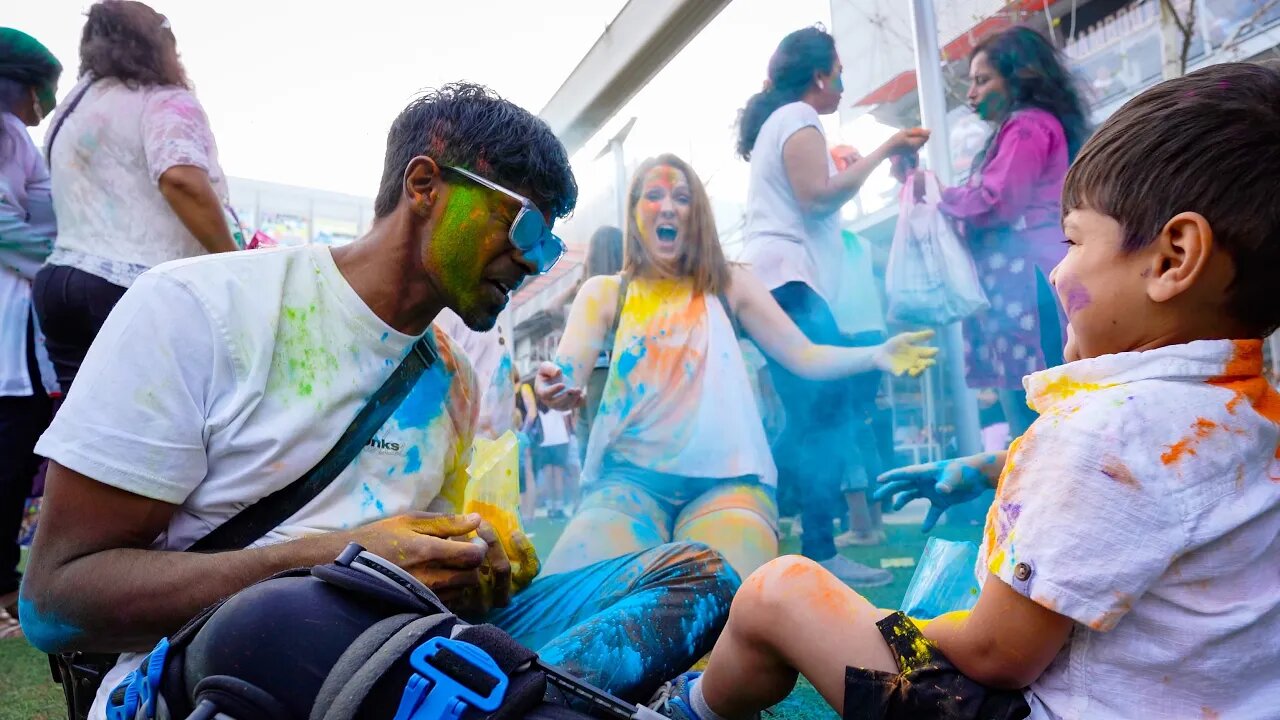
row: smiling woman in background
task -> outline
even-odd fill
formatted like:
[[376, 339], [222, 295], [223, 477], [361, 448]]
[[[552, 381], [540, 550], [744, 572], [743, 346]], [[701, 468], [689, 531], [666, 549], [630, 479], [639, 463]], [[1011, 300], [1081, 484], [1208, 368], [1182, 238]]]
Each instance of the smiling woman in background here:
[[545, 574], [569, 571], [592, 563], [674, 541], [700, 541], [719, 551], [740, 574], [745, 575], [777, 555], [777, 514], [774, 495], [775, 471], [738, 338], [737, 325], [769, 356], [792, 372], [813, 379], [830, 379], [878, 369], [917, 373], [932, 363], [933, 350], [913, 344], [929, 334], [904, 335], [870, 348], [841, 348], [811, 344], [749, 271], [725, 262], [706, 191], [691, 167], [675, 156], [663, 155], [642, 163], [630, 186], [623, 272], [589, 278], [575, 299], [555, 363], [544, 363], [538, 370], [537, 394], [548, 406], [567, 411], [583, 402], [585, 382], [601, 350], [612, 348], [611, 361], [583, 467], [584, 500], [542, 568]]
[[46, 141], [59, 231], [54, 250], [35, 280], [35, 304], [62, 390], [68, 392], [83, 359], [111, 309], [141, 272], [167, 261], [237, 249], [225, 210], [227, 188], [206, 114], [190, 89], [167, 18], [140, 2], [105, 0], [90, 7], [82, 37], [80, 78], [54, 117]]

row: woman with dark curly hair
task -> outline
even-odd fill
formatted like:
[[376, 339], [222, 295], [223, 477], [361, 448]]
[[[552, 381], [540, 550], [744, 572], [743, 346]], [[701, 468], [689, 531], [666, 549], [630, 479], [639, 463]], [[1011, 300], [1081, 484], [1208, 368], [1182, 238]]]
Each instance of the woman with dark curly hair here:
[[166, 261], [238, 249], [225, 208], [227, 189], [207, 117], [192, 92], [179, 58], [169, 20], [141, 2], [103, 0], [90, 8], [82, 37], [80, 79], [54, 117], [46, 140], [59, 233], [52, 254], [35, 279], [35, 304], [61, 388], [66, 393], [109, 311], [141, 272]]
[[997, 388], [1014, 438], [1024, 432], [1036, 416], [1027, 405], [1021, 379], [1026, 375], [1061, 363], [1065, 324], [1046, 278], [1066, 252], [1062, 230], [1060, 196], [1068, 166], [1088, 135], [1085, 109], [1070, 74], [1048, 39], [1026, 27], [1013, 27], [984, 39], [971, 54], [969, 103], [981, 118], [999, 127], [973, 165], [978, 168], [964, 186], [944, 189], [940, 210], [956, 221], [964, 233], [992, 308], [967, 321], [968, 381], [972, 388]]

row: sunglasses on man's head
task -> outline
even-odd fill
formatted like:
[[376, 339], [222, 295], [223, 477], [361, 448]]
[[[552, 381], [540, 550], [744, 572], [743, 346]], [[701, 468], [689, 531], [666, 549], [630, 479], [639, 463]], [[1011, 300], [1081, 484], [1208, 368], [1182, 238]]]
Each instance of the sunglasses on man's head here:
[[509, 238], [512, 244], [530, 263], [534, 264], [538, 273], [546, 273], [562, 257], [566, 249], [562, 240], [552, 233], [542, 213], [533, 202], [519, 194], [460, 167], [452, 166], [442, 166], [447, 170], [460, 174], [475, 183], [487, 188], [504, 194], [519, 202], [521, 207], [510, 227]]

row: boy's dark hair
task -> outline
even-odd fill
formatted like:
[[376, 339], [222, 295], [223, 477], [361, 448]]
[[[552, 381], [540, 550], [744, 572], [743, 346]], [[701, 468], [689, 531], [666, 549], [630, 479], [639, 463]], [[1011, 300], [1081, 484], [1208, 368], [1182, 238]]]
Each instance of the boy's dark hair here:
[[1181, 212], [1197, 212], [1210, 223], [1215, 241], [1234, 260], [1235, 276], [1226, 302], [1231, 313], [1252, 330], [1264, 336], [1280, 326], [1280, 301], [1276, 301], [1276, 277], [1280, 267], [1280, 69], [1249, 63], [1223, 63], [1157, 85], [1127, 102], [1087, 141], [1065, 179], [1062, 200], [1063, 213], [1084, 207], [1117, 219], [1125, 234], [1123, 249], [1134, 252], [1153, 242], [1169, 219]]
[[394, 210], [403, 191], [403, 173], [411, 160], [418, 155], [429, 155], [437, 164], [463, 167], [518, 193], [522, 187], [540, 210], [556, 218], [566, 216], [576, 205], [578, 190], [565, 149], [544, 121], [480, 85], [467, 83], [454, 83], [427, 92], [409, 104], [394, 121], [389, 132], [383, 174], [375, 204], [375, 217], [385, 217]]

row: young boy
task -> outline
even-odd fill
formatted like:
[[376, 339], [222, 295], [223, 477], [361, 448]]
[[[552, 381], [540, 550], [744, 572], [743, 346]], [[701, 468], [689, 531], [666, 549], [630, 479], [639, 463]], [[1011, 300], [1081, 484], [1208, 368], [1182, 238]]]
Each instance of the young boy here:
[[[1254, 64], [1220, 64], [1158, 85], [1127, 103], [1088, 141], [1065, 181], [1063, 222], [1070, 249], [1051, 280], [1071, 322], [1065, 365], [1027, 377], [1029, 401], [1042, 416], [1009, 451], [987, 523], [977, 570], [984, 589], [974, 610], [920, 623], [875, 607], [809, 561], [788, 556], [763, 567], [743, 584], [704, 676], [684, 675], [669, 687], [661, 705], [673, 718], [747, 718], [787, 696], [800, 671], [845, 718], [1224, 718], [1275, 718], [1280, 707], [1280, 398], [1262, 375], [1262, 339], [1280, 323], [1280, 71]], [[979, 472], [937, 472], [954, 489]], [[941, 499], [928, 482], [916, 492]]]

